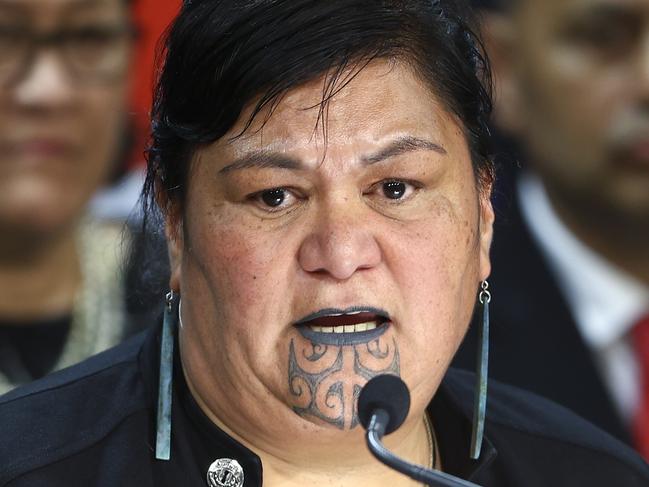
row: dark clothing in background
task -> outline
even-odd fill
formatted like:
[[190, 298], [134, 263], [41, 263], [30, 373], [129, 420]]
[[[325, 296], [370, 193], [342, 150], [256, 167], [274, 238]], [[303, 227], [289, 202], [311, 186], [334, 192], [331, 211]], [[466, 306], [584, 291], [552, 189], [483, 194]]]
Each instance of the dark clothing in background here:
[[[541, 252], [524, 222], [518, 202], [514, 196], [510, 208], [496, 219], [491, 255], [492, 273], [488, 279], [493, 297], [490, 306], [490, 352], [489, 377], [529, 390], [546, 397], [570, 409], [626, 443], [631, 443], [630, 433], [625, 426], [601, 378], [595, 362], [580, 333], [566, 301]], [[477, 342], [477, 323], [475, 319], [453, 363], [457, 368], [474, 369]]]
[[164, 241], [157, 234], [145, 241], [142, 236], [141, 221], [136, 218], [124, 224], [110, 220], [83, 220], [79, 228], [80, 262], [83, 273], [83, 280], [73, 307], [69, 313], [58, 316], [47, 316], [29, 321], [12, 320], [0, 316], [0, 394], [44, 376], [55, 370], [71, 365], [113, 346], [142, 331], [142, 323], [153, 323], [162, 315], [168, 270], [168, 260]]
[[0, 321], [0, 373], [14, 383], [25, 383], [40, 378], [49, 373], [59, 359], [69, 334], [72, 317], [69, 314], [55, 318], [28, 323], [5, 321]]
[[[0, 486], [16, 487], [94, 486], [205, 486], [208, 466], [217, 458], [234, 458], [243, 466], [246, 487], [261, 486], [262, 463], [255, 454], [224, 433], [206, 418], [189, 394], [176, 357], [172, 415], [172, 448], [170, 461], [155, 461], [155, 413], [160, 327], [151, 327], [148, 331], [113, 349], [73, 367], [11, 392], [0, 399], [2, 430], [0, 437]], [[649, 485], [649, 467], [630, 449], [569, 412], [543, 399], [504, 385], [490, 384], [485, 440], [480, 461], [468, 460], [474, 376], [470, 373], [450, 369], [429, 408], [441, 449], [442, 462], [447, 472], [469, 479], [486, 487], [611, 486], [639, 487]]]

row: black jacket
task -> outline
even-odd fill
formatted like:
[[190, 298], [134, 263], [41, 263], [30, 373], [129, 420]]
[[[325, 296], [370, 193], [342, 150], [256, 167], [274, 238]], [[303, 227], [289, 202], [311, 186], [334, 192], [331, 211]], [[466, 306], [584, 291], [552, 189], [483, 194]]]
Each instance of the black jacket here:
[[[542, 254], [523, 219], [517, 198], [514, 198], [509, 209], [497, 220], [491, 254], [492, 272], [489, 280], [492, 297], [490, 308], [490, 354], [489, 377], [537, 393], [567, 407], [628, 444], [631, 442], [630, 434], [624, 425], [601, 378], [593, 356], [582, 338], [566, 301]], [[453, 363], [457, 368], [474, 369], [477, 342], [477, 323], [475, 319]]]
[[[243, 466], [247, 487], [261, 485], [262, 465], [257, 456], [213, 425], [202, 413], [188, 392], [181, 373], [175, 376], [172, 421], [172, 448], [170, 461], [155, 461], [154, 456], [155, 420], [159, 326], [118, 347], [0, 398], [0, 486], [22, 487], [91, 486], [206, 486], [206, 469], [217, 458], [234, 458]], [[468, 459], [473, 393], [473, 374], [450, 370], [429, 408], [441, 449], [442, 461], [449, 473], [466, 478], [485, 486], [510, 487], [612, 486], [645, 487], [649, 484], [649, 467], [627, 447], [567, 411], [545, 400], [507, 386], [490, 384], [485, 440], [481, 459], [475, 462]]]

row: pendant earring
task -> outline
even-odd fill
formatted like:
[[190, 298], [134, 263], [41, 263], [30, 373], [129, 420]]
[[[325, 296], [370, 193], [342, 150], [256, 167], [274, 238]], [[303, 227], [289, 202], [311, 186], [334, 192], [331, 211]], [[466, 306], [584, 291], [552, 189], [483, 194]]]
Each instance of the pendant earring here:
[[489, 304], [491, 299], [491, 295], [488, 289], [489, 285], [486, 280], [481, 283], [481, 290], [479, 294], [479, 301], [482, 307], [482, 322], [479, 330], [477, 360], [476, 381], [474, 395], [473, 425], [470, 454], [470, 458], [475, 460], [479, 458], [484, 434], [484, 425], [486, 410], [488, 371], [489, 339]]
[[179, 317], [179, 296], [171, 290], [166, 296], [161, 343], [157, 419], [156, 452], [156, 460], [170, 460], [171, 438], [171, 417], [174, 337]]

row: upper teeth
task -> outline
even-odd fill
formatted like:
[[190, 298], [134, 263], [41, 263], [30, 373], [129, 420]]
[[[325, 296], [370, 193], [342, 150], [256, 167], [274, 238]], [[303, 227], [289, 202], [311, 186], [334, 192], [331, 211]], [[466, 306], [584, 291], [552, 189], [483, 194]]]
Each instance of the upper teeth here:
[[310, 329], [315, 332], [330, 333], [350, 333], [370, 330], [375, 329], [377, 325], [375, 321], [367, 322], [350, 325], [330, 326], [309, 326]]

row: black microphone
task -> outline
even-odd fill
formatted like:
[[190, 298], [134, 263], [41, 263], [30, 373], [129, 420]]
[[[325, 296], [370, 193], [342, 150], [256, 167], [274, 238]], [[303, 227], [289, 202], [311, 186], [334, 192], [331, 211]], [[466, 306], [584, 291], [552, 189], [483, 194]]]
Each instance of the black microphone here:
[[413, 464], [401, 459], [389, 451], [381, 442], [383, 435], [391, 433], [400, 427], [407, 417], [410, 405], [410, 395], [407, 386], [399, 377], [392, 375], [380, 375], [370, 379], [360, 392], [357, 409], [360, 423], [366, 430], [366, 442], [371, 453], [381, 462], [391, 468], [415, 480], [433, 487], [479, 487], [478, 485], [442, 472], [433, 470]]

